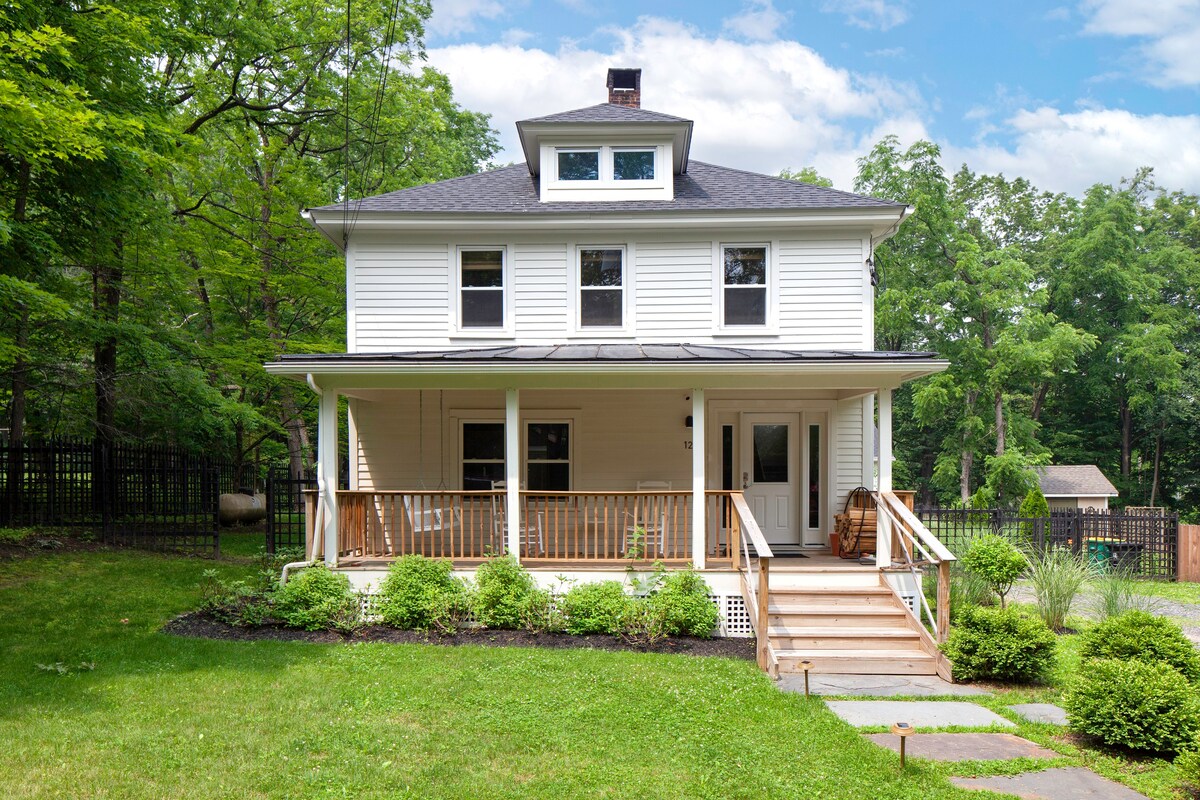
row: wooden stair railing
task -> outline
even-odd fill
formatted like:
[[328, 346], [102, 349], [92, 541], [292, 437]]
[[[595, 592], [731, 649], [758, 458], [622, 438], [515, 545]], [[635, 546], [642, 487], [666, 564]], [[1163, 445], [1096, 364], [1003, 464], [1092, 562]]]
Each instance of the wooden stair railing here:
[[741, 579], [742, 593], [749, 607], [751, 623], [756, 637], [757, 664], [773, 677], [777, 674], [778, 664], [770, 640], [769, 624], [770, 576], [770, 564], [773, 554], [741, 492], [735, 491], [730, 494], [732, 509], [732, 523], [736, 528], [741, 548], [740, 558], [735, 560]]
[[[916, 516], [893, 492], [872, 492], [878, 512], [878, 538], [892, 542], [891, 557], [895, 565], [897, 554], [902, 558], [898, 566], [879, 564], [885, 572], [895, 569], [909, 571], [917, 582], [919, 602], [938, 642], [944, 642], [949, 632], [950, 576], [951, 565], [957, 558]], [[921, 587], [921, 566], [934, 566], [937, 575], [936, 618], [930, 608]]]

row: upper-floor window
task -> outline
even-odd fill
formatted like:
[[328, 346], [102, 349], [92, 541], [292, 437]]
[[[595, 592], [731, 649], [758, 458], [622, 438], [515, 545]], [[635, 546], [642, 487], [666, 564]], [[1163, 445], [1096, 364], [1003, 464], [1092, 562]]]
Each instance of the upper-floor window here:
[[655, 176], [655, 150], [650, 149], [613, 150], [613, 179], [618, 181], [625, 180], [653, 180]]
[[743, 246], [723, 246], [723, 325], [728, 326], [755, 325], [761, 326], [767, 324], [768, 288], [768, 266], [767, 247], [763, 245]]
[[590, 327], [620, 328], [623, 324], [624, 289], [624, 250], [620, 248], [580, 248], [579, 253], [579, 324], [581, 328]]
[[558, 179], [565, 181], [596, 181], [600, 179], [600, 152], [597, 148], [592, 150], [561, 150], [557, 152], [558, 166]]
[[502, 248], [465, 248], [459, 250], [460, 270], [460, 281], [459, 285], [461, 298], [460, 328], [503, 328], [505, 323], [504, 260], [506, 255]]

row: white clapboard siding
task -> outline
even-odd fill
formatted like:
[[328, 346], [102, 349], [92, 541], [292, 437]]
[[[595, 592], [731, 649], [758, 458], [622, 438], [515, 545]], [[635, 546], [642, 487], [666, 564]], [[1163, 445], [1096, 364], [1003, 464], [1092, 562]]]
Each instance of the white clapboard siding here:
[[779, 326], [781, 336], [798, 347], [839, 349], [843, 348], [860, 349], [863, 345], [867, 309], [864, 302], [865, 275], [863, 244], [860, 238], [824, 239], [784, 240], [779, 243], [778, 261], [779, 279]]
[[664, 332], [668, 339], [694, 341], [699, 337], [711, 335], [713, 324], [712, 268], [713, 248], [711, 239], [697, 241], [639, 242], [636, 249], [636, 308], [634, 313], [638, 334], [661, 342]]
[[521, 335], [538, 336], [546, 335], [561, 340], [568, 327], [568, 275], [567, 248], [565, 244], [522, 244], [514, 245], [511, 252], [515, 267], [513, 276], [515, 328]]
[[835, 421], [836, 461], [835, 467], [836, 501], [835, 513], [840, 513], [850, 491], [862, 484], [863, 474], [863, 403], [861, 399], [838, 402]]
[[353, 249], [353, 284], [349, 289], [354, 310], [355, 340], [357, 350], [366, 352], [394, 350], [414, 338], [445, 337], [449, 305], [450, 249], [448, 243], [406, 243], [402, 246], [387, 242], [357, 242]]

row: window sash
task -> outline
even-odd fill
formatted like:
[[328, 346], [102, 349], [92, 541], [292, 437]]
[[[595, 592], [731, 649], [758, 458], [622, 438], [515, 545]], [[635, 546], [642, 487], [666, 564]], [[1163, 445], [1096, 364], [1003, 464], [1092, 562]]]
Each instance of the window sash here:
[[[526, 485], [529, 491], [570, 491], [572, 480], [572, 426], [570, 422], [560, 421], [531, 420], [526, 422], [525, 463]], [[533, 457], [533, 443], [535, 439], [533, 432], [537, 428], [552, 428], [559, 429], [559, 434], [562, 438], [560, 445], [564, 454], [557, 457], [549, 457], [549, 452], [543, 457]], [[556, 478], [566, 478], [553, 487], [546, 484]], [[556, 468], [565, 468], [565, 475], [563, 470]]]
[[579, 328], [622, 328], [624, 324], [625, 252], [623, 248], [605, 247], [588, 247], [579, 249], [578, 262], [579, 294]]
[[[656, 176], [656, 151], [652, 149], [613, 150], [613, 181], [653, 181]], [[628, 161], [627, 167], [632, 174], [621, 175], [621, 161]], [[648, 166], [645, 160], [649, 157]]]
[[506, 252], [500, 248], [470, 248], [459, 250], [459, 323], [461, 328], [484, 329], [504, 329], [507, 315], [505, 285]]
[[764, 245], [727, 245], [722, 247], [722, 325], [727, 326], [764, 326], [768, 324], [769, 310], [770, 262], [768, 247]]
[[[601, 153], [599, 149], [586, 149], [584, 150], [557, 150], [556, 155], [556, 162], [557, 176], [559, 181], [582, 182], [599, 181], [601, 176]], [[564, 174], [572, 168], [586, 170], [586, 177], [571, 177]], [[589, 164], [594, 160], [594, 168]]]

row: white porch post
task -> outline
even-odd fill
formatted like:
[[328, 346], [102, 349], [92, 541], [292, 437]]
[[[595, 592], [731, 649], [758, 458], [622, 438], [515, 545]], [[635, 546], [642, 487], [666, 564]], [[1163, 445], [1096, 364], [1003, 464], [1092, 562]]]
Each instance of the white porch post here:
[[706, 556], [706, 480], [705, 476], [706, 458], [706, 427], [704, 390], [700, 388], [693, 388], [692, 393], [692, 519], [693, 534], [692, 538], [693, 562], [696, 569], [704, 569]]
[[336, 567], [338, 558], [337, 491], [339, 486], [338, 473], [338, 447], [337, 443], [338, 425], [338, 394], [326, 388], [319, 396], [318, 425], [318, 448], [317, 481], [323, 521], [324, 560], [329, 567]]
[[507, 548], [510, 554], [519, 561], [520, 557], [520, 533], [522, 522], [520, 518], [520, 441], [519, 390], [510, 388], [505, 391], [505, 457]]
[[[882, 493], [892, 491], [892, 389], [882, 387], [878, 390], [879, 460], [878, 492]], [[877, 544], [876, 563], [880, 566], [891, 566], [891, 545], [892, 533], [890, 525], [883, 514], [878, 514], [880, 527], [877, 533]]]

